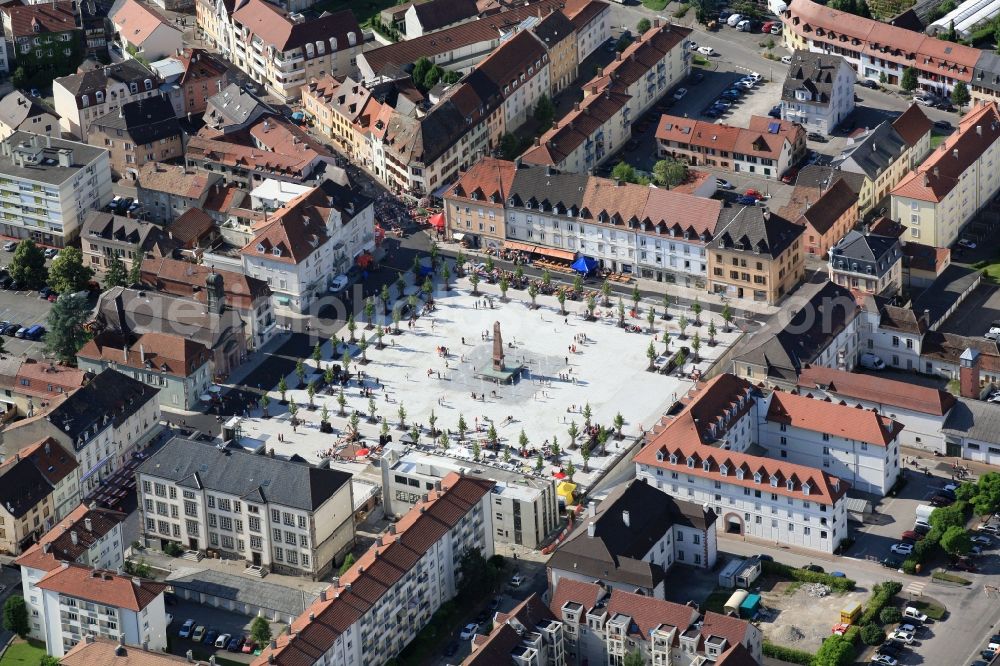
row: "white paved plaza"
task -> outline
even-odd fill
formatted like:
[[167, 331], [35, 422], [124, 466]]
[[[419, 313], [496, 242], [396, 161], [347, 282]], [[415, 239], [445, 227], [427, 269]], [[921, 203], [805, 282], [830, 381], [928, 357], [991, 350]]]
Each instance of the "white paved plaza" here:
[[[405, 434], [398, 427], [400, 405], [406, 410], [407, 431], [414, 422], [422, 426], [422, 443], [429, 444], [430, 414], [436, 415], [435, 427], [453, 433], [446, 455], [472, 460], [471, 440], [485, 442], [487, 425], [494, 424], [501, 446], [517, 447], [523, 429], [533, 453], [522, 459], [515, 455], [508, 467], [515, 469], [534, 468], [536, 451], [557, 437], [563, 454], [557, 464], [547, 460], [544, 473], [553, 473], [573, 459], [578, 481], [586, 484], [590, 475], [614, 461], [617, 440], [610, 438], [605, 457], [593, 451], [586, 474], [580, 450], [567, 450], [570, 440], [567, 431], [572, 420], [583, 430], [583, 406], [589, 403], [592, 423], [612, 429], [616, 414], [621, 413], [625, 421], [623, 432], [629, 440], [655, 423], [663, 412], [691, 386], [690, 379], [648, 372], [647, 348], [653, 338], [658, 355], [664, 350], [660, 336], [665, 327], [672, 335], [671, 350], [690, 343], [696, 329], [703, 340], [700, 367], [705, 368], [736, 335], [722, 333], [722, 321], [716, 322], [718, 346], [708, 348], [707, 317], [699, 330], [688, 324], [688, 341], [678, 341], [678, 315], [668, 322], [657, 316], [654, 335], [650, 334], [643, 304], [636, 316], [626, 315], [642, 332], [631, 332], [617, 326], [617, 309], [598, 307], [598, 321], [585, 321], [585, 303], [566, 301], [567, 316], [561, 315], [555, 297], [538, 296], [535, 311], [525, 291], [509, 290], [510, 303], [501, 303], [496, 285], [479, 284], [480, 296], [473, 296], [467, 280], [459, 280], [447, 294], [436, 294], [434, 311], [422, 314], [410, 328], [404, 319], [399, 336], [384, 335], [385, 349], [375, 349], [374, 333], [359, 323], [355, 337], [368, 336], [367, 365], [359, 364], [360, 355], [355, 345], [352, 375], [361, 369], [366, 375], [365, 388], [372, 389], [378, 416], [387, 421], [396, 440]], [[331, 452], [338, 454], [336, 442], [347, 427], [347, 419], [338, 416], [337, 397], [324, 392], [314, 397], [317, 408], [326, 405], [336, 434], [319, 433], [320, 410], [299, 409], [297, 417], [305, 423], [292, 432], [286, 408], [277, 405], [280, 395], [272, 390], [271, 419], [250, 418], [242, 425], [243, 433], [286, 455], [294, 453], [314, 462]], [[499, 322], [507, 366], [524, 366], [521, 379], [509, 385], [483, 379], [478, 370], [492, 366], [494, 322]], [[369, 413], [369, 398], [354, 378], [344, 391], [347, 402], [346, 413]], [[303, 406], [309, 402], [294, 373], [287, 378], [288, 398]], [[367, 442], [377, 441], [380, 426], [362, 421], [360, 431]], [[339, 352], [332, 361], [329, 342], [325, 343], [321, 369], [340, 360]], [[458, 417], [463, 416], [469, 431], [463, 444], [458, 441]], [[492, 296], [493, 308], [485, 306], [485, 295]], [[316, 364], [307, 358], [304, 363], [312, 370]], [[350, 333], [345, 329], [338, 334], [344, 340]], [[686, 370], [689, 374], [696, 366], [688, 362]]]

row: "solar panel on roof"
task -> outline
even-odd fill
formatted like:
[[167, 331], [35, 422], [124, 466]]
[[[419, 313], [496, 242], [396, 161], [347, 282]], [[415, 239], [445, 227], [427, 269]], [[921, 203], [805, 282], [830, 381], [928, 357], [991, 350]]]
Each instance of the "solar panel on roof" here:
[[768, 132], [772, 134], [777, 134], [780, 129], [780, 122], [771, 122], [768, 126]]

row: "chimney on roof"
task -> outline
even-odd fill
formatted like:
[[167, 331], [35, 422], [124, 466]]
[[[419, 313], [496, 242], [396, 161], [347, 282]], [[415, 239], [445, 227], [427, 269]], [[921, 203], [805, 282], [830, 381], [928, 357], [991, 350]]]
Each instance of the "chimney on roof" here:
[[85, 642], [86, 644], [90, 644], [94, 643], [96, 639], [94, 635], [92, 634], [87, 634], [85, 638]]
[[384, 544], [383, 539], [381, 535], [377, 536], [375, 542], [377, 547], [382, 547]]
[[435, 491], [440, 492], [442, 491], [442, 484], [440, 480], [436, 480], [434, 483], [434, 487]]
[[186, 653], [186, 660], [190, 663], [194, 663], [194, 659], [193, 652], [192, 650], [187, 650]]
[[70, 532], [70, 536], [71, 542], [74, 546], [79, 544], [78, 537], [78, 533], [74, 530]]
[[624, 524], [626, 527], [630, 527], [630, 514], [628, 510], [623, 510], [622, 513], [622, 520]]
[[954, 148], [952, 152], [955, 159], [958, 159], [959, 155], [959, 152], [957, 148]]
[[596, 534], [596, 521], [592, 521], [588, 523], [587, 530], [588, 537], [593, 538]]
[[51, 548], [51, 543], [49, 542], [43, 542], [42, 547], [43, 553], [47, 553], [50, 552]]
[[977, 135], [982, 136], [982, 125], [976, 125], [976, 131]]
[[392, 535], [396, 535], [396, 528], [395, 524], [390, 524], [388, 527], [388, 533]]
[[622, 61], [623, 57], [622, 52], [616, 52], [615, 60], [618, 61]]
[[141, 579], [137, 577], [132, 577], [131, 581], [134, 586], [137, 587], [141, 587]]
[[88, 532], [92, 531], [92, 519], [88, 517], [86, 517], [84, 522], [85, 524], [85, 528]]
[[145, 363], [145, 360], [144, 345], [140, 343], [140, 359], [142, 363]]
[[588, 503], [588, 517], [596, 517], [596, 510], [597, 506], [596, 502], [592, 501]]

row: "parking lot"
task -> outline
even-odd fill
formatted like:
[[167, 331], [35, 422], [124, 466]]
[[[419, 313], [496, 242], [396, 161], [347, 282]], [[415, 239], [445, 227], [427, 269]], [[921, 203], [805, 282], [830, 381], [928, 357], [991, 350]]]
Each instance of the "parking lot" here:
[[[201, 625], [220, 634], [228, 633], [233, 636], [248, 636], [253, 618], [210, 606], [204, 606], [178, 599], [175, 604], [167, 607], [167, 612], [174, 616], [167, 630], [170, 639], [171, 653], [185, 657], [187, 650], [193, 650], [195, 658], [207, 659], [211, 655], [216, 654], [230, 660], [249, 663], [254, 659], [254, 654], [233, 653], [221, 648], [217, 649], [213, 646], [195, 643], [189, 639], [179, 637], [178, 632], [187, 619], [194, 619], [194, 627]], [[271, 622], [272, 635], [276, 636], [286, 628], [284, 624]]]
[[[8, 322], [25, 326], [40, 324], [45, 325], [52, 304], [46, 300], [39, 298], [36, 291], [0, 291], [0, 321]], [[38, 359], [43, 357], [44, 344], [41, 340], [37, 341], [30, 341], [4, 335], [2, 341], [6, 352], [16, 356], [30, 357]]]

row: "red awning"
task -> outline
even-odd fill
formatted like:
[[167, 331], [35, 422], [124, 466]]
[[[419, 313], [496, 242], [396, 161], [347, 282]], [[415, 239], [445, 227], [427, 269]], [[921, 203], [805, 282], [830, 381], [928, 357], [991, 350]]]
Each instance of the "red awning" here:
[[558, 471], [553, 475], [556, 479], [560, 479], [566, 478], [567, 475], [563, 472], [562, 471]]
[[364, 252], [356, 257], [355, 261], [358, 266], [362, 268], [366, 268], [370, 266], [373, 261], [373, 257], [369, 252]]
[[363, 448], [356, 451], [356, 457], [362, 457], [366, 456], [370, 454], [370, 450], [367, 448]]
[[429, 218], [429, 223], [436, 228], [440, 229], [444, 229], [445, 225], [445, 217], [443, 213], [437, 213]]

